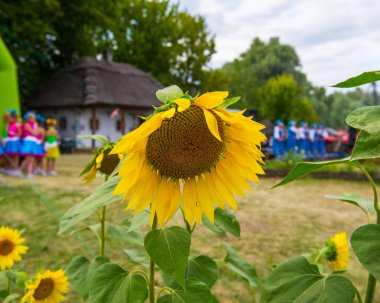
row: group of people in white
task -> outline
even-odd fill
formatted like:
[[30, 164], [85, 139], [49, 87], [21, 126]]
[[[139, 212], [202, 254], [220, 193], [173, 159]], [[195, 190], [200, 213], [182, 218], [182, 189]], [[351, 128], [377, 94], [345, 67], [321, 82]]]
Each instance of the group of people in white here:
[[286, 153], [300, 154], [304, 157], [313, 159], [320, 158], [324, 158], [326, 155], [326, 149], [325, 140], [328, 136], [328, 133], [322, 122], [318, 124], [314, 123], [309, 127], [308, 123], [304, 121], [297, 126], [297, 120], [290, 120], [287, 128], [282, 120], [277, 120], [275, 124], [272, 140], [273, 153], [276, 158], [284, 157]]

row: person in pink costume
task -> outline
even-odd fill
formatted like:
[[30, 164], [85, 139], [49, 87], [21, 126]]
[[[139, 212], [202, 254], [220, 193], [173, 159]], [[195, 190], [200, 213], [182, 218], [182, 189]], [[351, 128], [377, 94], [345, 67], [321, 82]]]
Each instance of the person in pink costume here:
[[18, 169], [20, 156], [21, 146], [21, 130], [20, 125], [17, 120], [18, 116], [16, 111], [10, 111], [10, 113], [8, 116], [7, 132], [6, 140], [5, 145], [5, 154], [10, 165], [9, 164], [8, 174], [16, 176], [21, 174]]
[[38, 152], [37, 147], [37, 143], [38, 141], [37, 136], [39, 132], [38, 129], [38, 125], [36, 121], [36, 115], [32, 112], [27, 112], [26, 117], [26, 121], [24, 124], [24, 131], [23, 138], [21, 146], [21, 155], [25, 158], [20, 167], [21, 171], [25, 171], [27, 178], [34, 178], [32, 173], [35, 166], [35, 156]]

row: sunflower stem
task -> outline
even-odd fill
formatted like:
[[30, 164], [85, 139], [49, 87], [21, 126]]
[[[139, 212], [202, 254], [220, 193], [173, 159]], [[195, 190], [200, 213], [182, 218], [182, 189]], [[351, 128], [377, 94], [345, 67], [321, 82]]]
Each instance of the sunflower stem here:
[[[150, 257], [149, 276], [149, 303], [155, 303], [155, 264], [154, 260]], [[153, 220], [152, 229], [153, 230], [157, 229], [157, 217], [156, 214]]]
[[106, 239], [105, 230], [105, 226], [106, 210], [106, 206], [103, 206], [102, 208], [101, 223], [100, 221], [101, 227], [101, 233], [100, 250], [100, 256], [104, 256], [105, 252], [105, 237]]
[[[377, 218], [376, 224], [380, 224], [380, 212], [378, 200], [378, 194], [376, 185], [370, 174], [367, 171], [362, 165], [361, 163], [357, 162], [357, 167], [361, 170], [368, 180], [372, 187], [374, 198], [374, 207], [376, 212]], [[364, 301], [364, 303], [372, 303], [374, 302], [374, 298], [376, 286], [377, 281], [373, 275], [369, 274], [367, 283], [365, 296]]]
[[6, 274], [7, 278], [7, 289], [8, 295], [11, 294], [11, 279], [8, 274], [7, 276]]

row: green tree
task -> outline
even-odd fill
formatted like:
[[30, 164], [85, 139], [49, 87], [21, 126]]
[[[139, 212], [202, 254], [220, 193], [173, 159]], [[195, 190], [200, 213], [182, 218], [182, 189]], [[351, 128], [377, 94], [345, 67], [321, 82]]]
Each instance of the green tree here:
[[260, 106], [257, 92], [259, 87], [263, 86], [269, 79], [284, 74], [292, 75], [300, 87], [306, 84], [306, 76], [300, 71], [301, 65], [299, 58], [295, 50], [292, 46], [286, 44], [282, 44], [278, 38], [271, 38], [267, 44], [258, 38], [255, 38], [252, 43], [249, 49], [232, 62], [225, 64], [223, 70], [231, 80], [230, 90], [237, 95], [241, 95], [244, 102], [248, 108], [259, 108]]
[[56, 19], [60, 12], [60, 3], [56, 0], [17, 0], [13, 1], [0, 1], [0, 33], [15, 60], [18, 67], [20, 90], [22, 96], [28, 96], [45, 78], [54, 65], [52, 61], [51, 56], [55, 48], [54, 44], [56, 32], [50, 25]]
[[204, 78], [205, 68], [215, 51], [214, 37], [208, 30], [205, 20], [199, 16], [193, 16], [179, 10], [177, 5], [173, 5], [168, 1], [153, 0], [149, 1], [138, 0], [129, 2], [124, 8], [118, 29], [115, 33], [116, 42], [115, 59], [118, 61], [131, 63], [150, 73], [165, 85], [175, 83], [188, 90], [198, 87]]
[[259, 110], [260, 117], [273, 121], [280, 119], [287, 121], [291, 119], [301, 120], [305, 120], [309, 122], [317, 122], [317, 117], [310, 101], [303, 93], [303, 88], [299, 86], [293, 76], [288, 74], [284, 74], [279, 76], [269, 79], [265, 85], [258, 90], [258, 95], [261, 100]]
[[130, 63], [149, 73], [165, 85], [176, 83], [187, 89], [199, 88], [208, 71], [207, 65], [215, 51], [214, 37], [209, 31], [203, 18], [180, 11], [177, 5], [168, 0], [113, 0], [109, 1], [99, 0], [29, 0], [19, 1], [0, 1], [0, 32], [14, 57], [19, 69], [20, 85], [23, 98], [27, 99], [42, 82], [57, 70], [71, 64], [83, 56], [105, 57], [107, 50], [113, 50], [115, 61]]

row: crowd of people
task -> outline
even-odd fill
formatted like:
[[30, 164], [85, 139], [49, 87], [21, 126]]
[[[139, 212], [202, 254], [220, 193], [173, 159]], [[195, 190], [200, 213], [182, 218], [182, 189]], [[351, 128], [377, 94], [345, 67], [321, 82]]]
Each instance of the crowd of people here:
[[318, 124], [314, 123], [309, 127], [308, 123], [304, 121], [297, 126], [297, 120], [290, 120], [287, 128], [282, 120], [277, 120], [275, 124], [272, 140], [273, 155], [277, 158], [285, 157], [285, 153], [300, 154], [305, 158], [314, 159], [320, 159], [326, 157], [325, 139], [328, 135], [327, 131], [322, 122]]
[[16, 110], [7, 110], [3, 118], [3, 128], [2, 135], [0, 139], [0, 148], [1, 168], [0, 173], [12, 176], [32, 178], [35, 175], [49, 175], [53, 176], [56, 175], [55, 162], [60, 156], [59, 145], [58, 147], [59, 134], [56, 128], [56, 119], [46, 119], [33, 111], [28, 111], [21, 121]]

